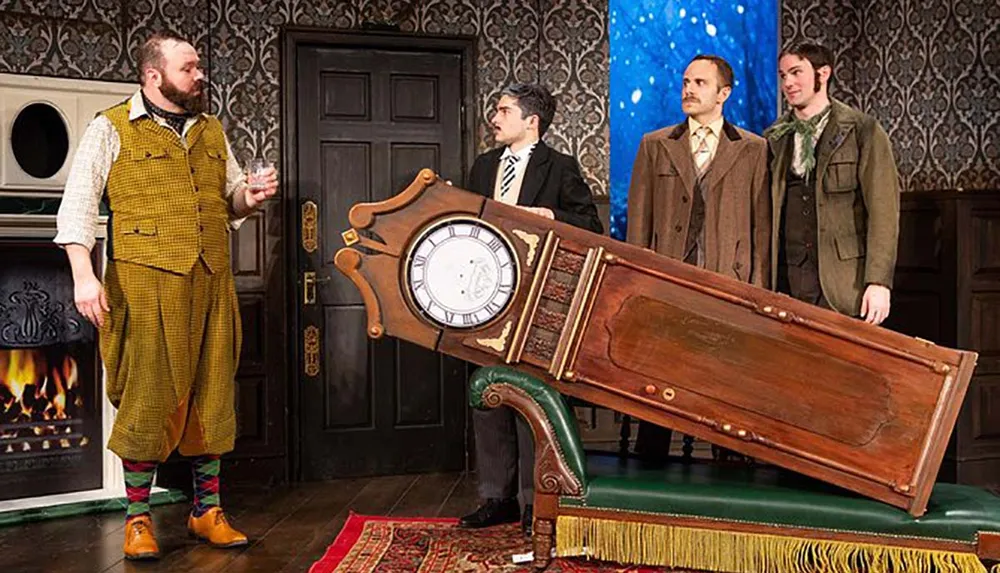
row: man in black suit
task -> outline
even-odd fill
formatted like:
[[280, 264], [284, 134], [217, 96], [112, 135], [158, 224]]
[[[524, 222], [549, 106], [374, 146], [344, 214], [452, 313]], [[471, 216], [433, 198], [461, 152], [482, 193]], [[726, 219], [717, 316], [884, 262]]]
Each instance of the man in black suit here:
[[[496, 141], [503, 146], [478, 156], [472, 167], [466, 187], [491, 199], [517, 206], [541, 216], [563, 222], [597, 233], [604, 232], [589, 187], [582, 177], [576, 159], [554, 150], [539, 140], [552, 122], [556, 106], [555, 99], [545, 87], [537, 84], [513, 84], [502, 90], [492, 121]], [[530, 533], [532, 522], [533, 479], [534, 457], [532, 434], [526, 423], [509, 407], [473, 411], [479, 493], [485, 502], [474, 512], [460, 519], [460, 527], [476, 528], [520, 521], [525, 534]]]

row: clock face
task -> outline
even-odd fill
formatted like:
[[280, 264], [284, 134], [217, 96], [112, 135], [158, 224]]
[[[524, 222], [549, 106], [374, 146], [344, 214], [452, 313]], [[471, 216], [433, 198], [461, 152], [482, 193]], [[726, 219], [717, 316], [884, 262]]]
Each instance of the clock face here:
[[426, 318], [439, 325], [452, 328], [475, 328], [488, 322], [502, 313], [513, 298], [518, 277], [517, 264], [512, 247], [499, 233], [483, 223], [473, 219], [456, 218], [444, 221], [429, 228], [417, 239], [409, 251], [406, 270], [407, 286], [413, 301]]

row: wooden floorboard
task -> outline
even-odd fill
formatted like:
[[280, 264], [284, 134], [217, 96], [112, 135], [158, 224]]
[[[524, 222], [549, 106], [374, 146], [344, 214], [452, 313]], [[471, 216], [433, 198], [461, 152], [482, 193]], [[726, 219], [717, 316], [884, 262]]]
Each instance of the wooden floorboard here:
[[[239, 503], [223, 500], [227, 513], [231, 514], [233, 525], [245, 533], [252, 542], [263, 538], [272, 527], [286, 517], [288, 513], [306, 504], [314, 497], [322, 493], [321, 489], [308, 486], [294, 485], [263, 493], [256, 498], [249, 495]], [[170, 525], [170, 547], [160, 547], [163, 555], [156, 567], [142, 570], [175, 573], [211, 571], [216, 572], [221, 571], [245, 549], [216, 549], [192, 539], [187, 534], [186, 518]], [[107, 573], [118, 573], [126, 569], [115, 567]]]
[[297, 558], [320, 533], [319, 529], [324, 527], [323, 523], [344, 510], [350, 503], [354, 501], [371, 480], [366, 478], [356, 480], [343, 480], [316, 485], [322, 492], [275, 524], [265, 535], [253, 542], [251, 546], [220, 571], [247, 573], [251, 572], [270, 573], [282, 570], [286, 564]]
[[441, 517], [460, 517], [469, 513], [477, 507], [478, 496], [476, 488], [475, 475], [467, 472], [462, 474], [461, 478], [456, 484], [449, 496], [440, 506], [437, 515]]
[[440, 507], [447, 499], [462, 476], [462, 473], [442, 473], [440, 474], [428, 474], [419, 476], [411, 488], [397, 502], [386, 514], [397, 517], [437, 517]]
[[118, 538], [117, 532], [121, 531], [121, 514], [113, 513], [71, 517], [50, 521], [32, 523], [4, 528], [10, 534], [0, 541], [0, 571], [14, 571], [26, 573], [53, 571], [53, 564], [62, 562], [67, 565], [60, 569], [71, 573], [92, 573], [121, 558], [120, 540], [116, 551], [108, 554], [105, 540], [108, 536]]
[[124, 515], [120, 512], [86, 515], [0, 528], [0, 572], [23, 573], [154, 573], [180, 573], [201, 572], [252, 573], [303, 572], [324, 553], [352, 512], [364, 515], [390, 515], [400, 517], [458, 517], [476, 508], [475, 477], [467, 473], [436, 473], [431, 474], [348, 479], [276, 487], [228, 490], [223, 487], [222, 502], [235, 525], [249, 536], [251, 542], [246, 548], [231, 550], [213, 549], [188, 537], [185, 523], [191, 505], [185, 502], [153, 508], [154, 527], [162, 554], [160, 561], [135, 563], [123, 560]]

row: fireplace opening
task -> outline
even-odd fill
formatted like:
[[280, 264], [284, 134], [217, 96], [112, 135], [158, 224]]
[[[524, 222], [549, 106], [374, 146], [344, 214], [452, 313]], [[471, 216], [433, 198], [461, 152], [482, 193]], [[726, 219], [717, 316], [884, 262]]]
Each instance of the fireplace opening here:
[[95, 329], [78, 314], [73, 303], [72, 275], [64, 252], [47, 240], [31, 241], [2, 239], [0, 245], [0, 306], [0, 500], [24, 498], [102, 488], [103, 472], [101, 378]]
[[69, 150], [69, 134], [66, 122], [60, 112], [54, 107], [46, 103], [32, 103], [21, 110], [14, 121], [10, 133], [10, 144], [15, 160], [24, 171], [35, 178], [46, 179], [54, 176], [61, 170], [68, 156]]
[[82, 448], [88, 445], [90, 439], [81, 432], [87, 406], [85, 392], [80, 386], [78, 362], [63, 344], [41, 349], [0, 349], [0, 439], [0, 451], [4, 456], [56, 449]]

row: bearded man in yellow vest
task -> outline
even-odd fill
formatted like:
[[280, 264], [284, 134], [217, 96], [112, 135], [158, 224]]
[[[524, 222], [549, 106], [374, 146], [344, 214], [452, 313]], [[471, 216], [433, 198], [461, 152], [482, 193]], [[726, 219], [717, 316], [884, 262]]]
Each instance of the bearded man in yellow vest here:
[[[248, 185], [218, 119], [205, 113], [204, 73], [193, 45], [177, 37], [156, 35], [145, 42], [137, 56], [141, 87], [132, 98], [97, 115], [79, 142], [57, 219], [58, 233], [54, 241], [64, 246], [72, 268], [77, 309], [98, 327], [110, 401], [118, 410], [108, 447], [123, 459], [128, 497], [124, 551], [128, 559], [156, 559], [159, 555], [149, 511], [149, 495], [155, 468], [175, 450], [191, 458], [196, 496], [187, 526], [192, 534], [220, 548], [247, 545], [247, 537], [229, 525], [219, 505], [219, 456], [233, 449], [236, 431], [234, 381], [241, 344], [240, 315], [230, 263], [229, 232], [277, 191], [277, 174], [272, 168]], [[107, 267], [102, 285], [90, 260], [102, 197], [110, 211]]]

